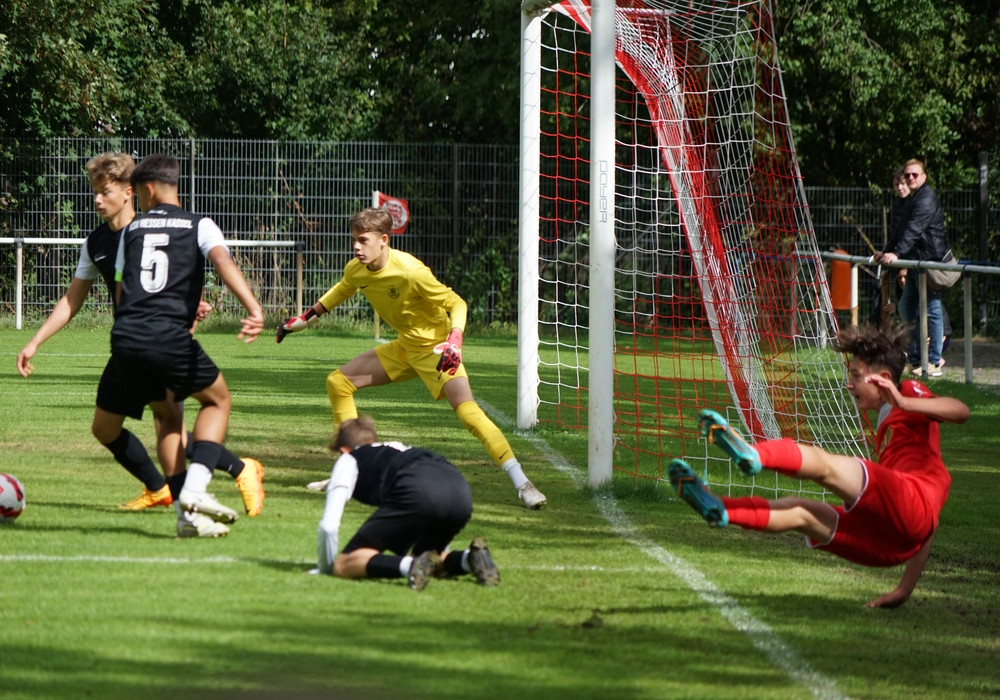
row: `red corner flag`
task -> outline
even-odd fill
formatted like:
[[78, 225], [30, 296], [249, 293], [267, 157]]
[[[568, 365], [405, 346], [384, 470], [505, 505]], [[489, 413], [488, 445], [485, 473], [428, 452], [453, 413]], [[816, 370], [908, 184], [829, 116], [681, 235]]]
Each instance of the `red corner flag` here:
[[392, 218], [392, 234], [399, 235], [403, 234], [410, 219], [410, 215], [407, 200], [389, 196], [381, 192], [376, 192], [378, 207], [386, 209], [390, 214]]

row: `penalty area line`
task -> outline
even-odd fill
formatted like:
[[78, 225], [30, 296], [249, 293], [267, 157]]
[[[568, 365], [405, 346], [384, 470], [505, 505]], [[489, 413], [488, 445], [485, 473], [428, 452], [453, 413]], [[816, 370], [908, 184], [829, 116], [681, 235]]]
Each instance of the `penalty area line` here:
[[[736, 629], [746, 634], [754, 646], [797, 683], [807, 688], [814, 697], [826, 700], [840, 700], [848, 697], [841, 692], [833, 680], [816, 671], [791, 648], [767, 625], [754, 617], [720, 589], [695, 567], [638, 531], [610, 493], [595, 493], [593, 500], [599, 511], [618, 536], [665, 566], [692, 591], [713, 608]], [[481, 400], [477, 400], [481, 407], [497, 423], [531, 443], [559, 472], [569, 477], [576, 488], [581, 489], [588, 484], [584, 472], [570, 463], [543, 439], [528, 432], [517, 430], [513, 423], [504, 413]]]

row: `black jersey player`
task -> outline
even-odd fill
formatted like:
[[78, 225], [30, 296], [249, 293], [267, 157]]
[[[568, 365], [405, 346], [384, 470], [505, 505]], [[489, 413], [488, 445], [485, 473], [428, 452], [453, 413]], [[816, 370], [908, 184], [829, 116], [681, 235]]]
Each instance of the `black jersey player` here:
[[[378, 442], [373, 420], [368, 415], [346, 420], [340, 425], [331, 447], [338, 455], [327, 487], [324, 513], [318, 529], [318, 572], [349, 579], [376, 578], [407, 578], [411, 589], [423, 590], [430, 578], [471, 573], [484, 585], [497, 585], [499, 574], [484, 540], [476, 537], [467, 550], [447, 552], [450, 543], [472, 517], [472, 500], [469, 485], [458, 469], [441, 456], [431, 451], [394, 442]], [[345, 505], [351, 498], [377, 508], [338, 555], [339, 528]]]

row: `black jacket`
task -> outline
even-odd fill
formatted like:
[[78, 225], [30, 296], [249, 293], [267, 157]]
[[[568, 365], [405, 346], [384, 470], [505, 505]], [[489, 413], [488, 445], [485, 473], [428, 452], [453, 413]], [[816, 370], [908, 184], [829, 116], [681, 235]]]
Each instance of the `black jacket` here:
[[900, 213], [899, 227], [893, 226], [891, 238], [885, 252], [895, 253], [900, 259], [930, 261], [942, 261], [949, 248], [945, 235], [943, 210], [936, 194], [930, 186], [925, 184], [911, 193], [903, 202]]

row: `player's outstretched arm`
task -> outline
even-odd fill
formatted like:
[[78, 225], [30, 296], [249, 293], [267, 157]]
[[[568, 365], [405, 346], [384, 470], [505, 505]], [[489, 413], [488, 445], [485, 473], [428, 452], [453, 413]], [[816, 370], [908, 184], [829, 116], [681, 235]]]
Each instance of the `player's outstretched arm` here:
[[332, 470], [328, 488], [324, 512], [317, 531], [317, 555], [319, 572], [323, 574], [334, 575], [333, 566], [338, 553], [339, 529], [346, 504], [350, 499], [355, 488], [358, 474], [357, 462], [353, 456], [348, 453], [341, 453]]
[[882, 376], [873, 374], [866, 377], [865, 381], [877, 385], [882, 400], [899, 409], [926, 416], [936, 421], [962, 424], [969, 418], [970, 412], [967, 406], [961, 401], [952, 397], [943, 396], [927, 397], [903, 396], [892, 381]]
[[229, 255], [228, 250], [223, 246], [219, 245], [212, 248], [208, 253], [208, 257], [222, 281], [236, 296], [247, 311], [248, 317], [241, 320], [241, 330], [237, 337], [247, 343], [251, 342], [259, 336], [264, 326], [264, 317], [260, 306], [249, 287], [242, 273]]
[[870, 608], [895, 608], [901, 606], [909, 599], [921, 576], [929, 557], [930, 550], [934, 535], [932, 534], [915, 556], [907, 562], [900, 582], [896, 589], [866, 604]]
[[82, 306], [92, 287], [94, 280], [86, 280], [75, 277], [67, 291], [56, 304], [46, 320], [18, 355], [17, 360], [17, 367], [20, 374], [25, 377], [29, 376], [34, 369], [30, 361], [44, 342], [69, 323]]
[[321, 315], [326, 312], [326, 308], [322, 304], [317, 303], [301, 315], [289, 318], [278, 326], [276, 336], [276, 342], [281, 343], [287, 334], [306, 329], [316, 323]]

